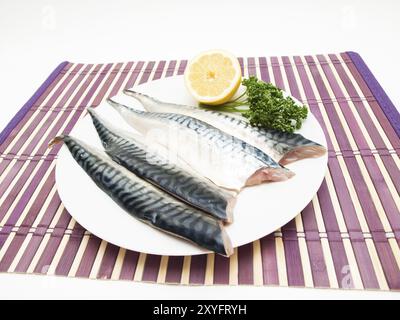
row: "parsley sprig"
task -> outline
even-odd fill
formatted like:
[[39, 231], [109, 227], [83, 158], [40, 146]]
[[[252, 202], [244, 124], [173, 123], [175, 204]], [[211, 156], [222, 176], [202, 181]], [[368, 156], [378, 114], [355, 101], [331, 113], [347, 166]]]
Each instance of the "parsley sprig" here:
[[293, 132], [297, 129], [301, 128], [303, 122], [307, 117], [308, 113], [308, 109], [305, 105], [301, 106], [297, 105], [295, 101], [290, 97], [284, 97], [282, 90], [269, 83], [260, 80], [253, 76], [242, 80], [242, 85], [246, 87], [245, 92], [235, 99], [218, 106], [200, 105], [207, 109], [212, 108], [215, 110], [226, 112], [240, 112], [244, 117], [248, 118], [251, 125], [286, 132]]

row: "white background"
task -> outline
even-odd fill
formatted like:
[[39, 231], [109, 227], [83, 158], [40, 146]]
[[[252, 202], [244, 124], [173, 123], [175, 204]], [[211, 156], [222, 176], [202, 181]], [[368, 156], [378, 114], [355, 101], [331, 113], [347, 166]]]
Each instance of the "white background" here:
[[[198, 2], [179, 0], [158, 1], [154, 0], [136, 1], [132, 0], [94, 1], [75, 0], [63, 1], [40, 0], [32, 1], [0, 0], [0, 73], [1, 105], [0, 128], [4, 127], [55, 67], [63, 60], [92, 63], [137, 60], [189, 58], [197, 52], [213, 48], [223, 48], [239, 56], [259, 56], [330, 53], [352, 50], [360, 53], [395, 104], [399, 107], [400, 97], [399, 82], [400, 66], [399, 45], [400, 23], [400, 0], [369, 0], [301, 1], [277, 0], [271, 1], [203, 0]], [[273, 298], [400, 298], [400, 293], [365, 292], [334, 290], [297, 289], [266, 287], [185, 287], [123, 282], [84, 280], [52, 277], [1, 274], [0, 279], [0, 298], [91, 298]]]

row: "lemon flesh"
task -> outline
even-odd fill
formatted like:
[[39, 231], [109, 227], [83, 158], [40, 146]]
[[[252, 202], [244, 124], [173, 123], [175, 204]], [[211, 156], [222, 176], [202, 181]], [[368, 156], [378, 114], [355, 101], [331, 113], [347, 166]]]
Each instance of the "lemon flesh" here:
[[241, 70], [239, 62], [235, 56], [225, 51], [219, 50], [212, 50], [200, 54], [190, 61], [185, 71], [185, 83], [187, 88], [193, 97], [198, 101], [205, 104], [216, 105], [224, 103], [230, 100], [237, 90], [241, 82]]

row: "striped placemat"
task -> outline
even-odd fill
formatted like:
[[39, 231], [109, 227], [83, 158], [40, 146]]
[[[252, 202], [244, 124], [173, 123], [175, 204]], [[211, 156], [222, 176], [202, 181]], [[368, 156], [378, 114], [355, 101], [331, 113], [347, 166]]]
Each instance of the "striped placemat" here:
[[305, 209], [293, 220], [272, 234], [235, 250], [235, 254], [228, 259], [212, 254], [189, 257], [174, 257], [150, 255], [126, 250], [103, 241], [82, 228], [67, 212], [60, 200], [55, 183], [55, 161], [59, 147], [48, 150], [47, 144], [51, 138], [60, 133], [68, 133], [86, 113], [86, 107], [99, 105], [104, 99], [134, 85], [183, 73], [187, 61], [142, 61], [108, 64], [85, 64], [65, 62], [59, 65], [29, 101], [22, 108], [0, 135], [0, 272], [10, 272], [47, 274], [63, 276], [189, 284], [243, 284], [392, 290], [400, 289], [400, 203], [399, 199], [400, 179], [400, 116], [379, 84], [358, 54], [347, 52], [340, 54], [240, 59], [244, 76], [256, 75], [265, 81], [270, 81], [309, 105], [324, 130], [329, 145], [329, 170], [317, 194]]

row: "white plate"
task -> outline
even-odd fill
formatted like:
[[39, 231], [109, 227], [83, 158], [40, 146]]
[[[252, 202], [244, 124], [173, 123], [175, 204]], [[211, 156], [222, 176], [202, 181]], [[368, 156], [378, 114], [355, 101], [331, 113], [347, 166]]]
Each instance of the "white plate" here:
[[[194, 255], [209, 252], [190, 243], [161, 232], [135, 219], [125, 212], [94, 184], [70, 155], [68, 150], [64, 145], [59, 154], [56, 169], [56, 180], [59, 194], [64, 205], [77, 222], [97, 236], [111, 243], [124, 248], [146, 253], [164, 255]], [[327, 168], [327, 155], [320, 158], [302, 160], [286, 166], [297, 174], [288, 181], [265, 184], [249, 188], [243, 190], [238, 199], [234, 214], [234, 223], [226, 228], [234, 247], [242, 245], [253, 241], [271, 233], [291, 220], [309, 203], [321, 184]], [[141, 85], [136, 90], [169, 102], [188, 104], [196, 104], [186, 92], [182, 77], [173, 77], [155, 81]], [[85, 116], [76, 126], [70, 134], [96, 147], [101, 148], [101, 144], [89, 116]], [[326, 146], [326, 141], [322, 130], [314, 116], [310, 114], [299, 133], [312, 140]], [[132, 130], [107, 103], [103, 102], [97, 109], [99, 113], [126, 130]], [[118, 101], [123, 100], [133, 106], [141, 107], [133, 98], [120, 95], [114, 99]]]

